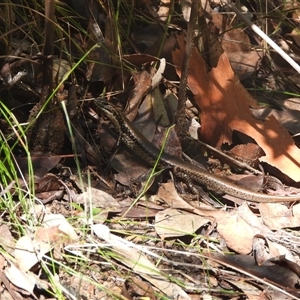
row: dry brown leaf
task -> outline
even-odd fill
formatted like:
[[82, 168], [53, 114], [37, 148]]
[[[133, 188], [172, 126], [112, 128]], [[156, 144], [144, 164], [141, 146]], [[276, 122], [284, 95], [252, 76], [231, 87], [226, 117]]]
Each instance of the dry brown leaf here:
[[261, 55], [255, 51], [237, 51], [235, 52], [231, 52], [227, 54], [231, 65], [236, 74], [238, 75], [241, 80], [245, 79], [249, 77], [256, 71], [260, 61], [261, 57]]
[[163, 211], [157, 213], [155, 217], [155, 229], [158, 235], [164, 238], [175, 237], [187, 235], [190, 235], [194, 233], [202, 226], [211, 221], [207, 218], [205, 218], [198, 215], [183, 211], [175, 209], [170, 208]]
[[262, 235], [266, 235], [271, 234], [271, 230], [268, 229], [262, 222], [261, 218], [257, 217], [250, 209], [247, 203], [244, 202], [238, 209], [230, 212], [220, 211], [217, 210], [213, 211], [207, 212], [208, 215], [215, 218], [217, 223], [217, 231], [221, 234], [225, 241], [227, 246], [241, 254], [249, 254], [252, 250], [252, 244], [254, 236], [258, 234]]
[[59, 230], [58, 226], [52, 226], [54, 227], [44, 228], [38, 228], [36, 232], [35, 238], [38, 242], [42, 242], [49, 243], [52, 245], [60, 245], [67, 244], [71, 242], [69, 236], [60, 230]]
[[226, 279], [226, 281], [230, 283], [234, 286], [238, 286], [237, 287], [244, 292], [247, 297], [248, 300], [266, 300], [268, 299], [267, 296], [263, 296], [263, 293], [259, 287], [254, 284], [250, 282], [248, 282], [242, 279], [243, 280], [230, 280]]
[[[269, 286], [275, 288], [275, 291], [271, 289], [268, 289], [268, 293], [272, 294], [269, 299], [288, 299], [285, 295], [291, 296], [295, 299], [300, 299], [296, 297], [299, 296], [299, 291], [294, 287], [297, 285], [299, 278], [295, 273], [287, 268], [278, 265], [258, 266], [253, 258], [247, 255], [226, 255], [214, 254], [210, 255], [213, 260], [226, 266], [232, 268], [250, 276], [264, 283], [268, 283]], [[264, 297], [259, 299], [265, 299]]]
[[40, 241], [38, 241], [27, 235], [22, 237], [17, 241], [16, 246], [14, 253], [15, 258], [18, 264], [19, 269], [22, 271], [27, 271], [29, 270], [42, 259], [43, 256], [53, 248], [47, 241], [47, 243]]
[[[1, 219], [0, 232], [1, 232], [0, 241], [1, 247], [4, 248], [9, 254], [15, 246], [15, 241], [13, 236], [11, 230], [10, 226], [3, 221], [3, 219]], [[0, 270], [1, 272], [1, 267]]]
[[[281, 233], [272, 232], [269, 223], [272, 225], [276, 223], [278, 229], [282, 228], [278, 224], [281, 218], [277, 216], [269, 221], [268, 213], [260, 213], [264, 216], [259, 217], [250, 210], [248, 204], [244, 203], [235, 211], [229, 213], [227, 212], [222, 215], [217, 215], [215, 211], [211, 211], [210, 215], [216, 219], [218, 224], [218, 232], [222, 235], [226, 242], [226, 245], [241, 254], [247, 254], [251, 252], [255, 246], [253, 243], [255, 237], [264, 237], [268, 251], [269, 259], [281, 255], [287, 255], [289, 260], [293, 261], [293, 257], [289, 251], [283, 246], [271, 241], [265, 237], [273, 238], [279, 241]], [[264, 204], [260, 204], [259, 207], [260, 211], [264, 209]], [[264, 211], [268, 211], [267, 207]], [[276, 222], [276, 218], [279, 220]]]
[[[32, 151], [30, 160], [33, 168], [35, 177], [37, 178], [41, 178], [57, 165], [62, 158], [64, 156], [60, 155], [49, 155], [49, 153], [33, 153]], [[25, 157], [15, 156], [15, 158], [22, 173], [23, 174], [28, 175], [28, 157]]]
[[125, 206], [119, 214], [121, 216], [126, 216], [126, 218], [136, 218], [140, 220], [141, 219], [146, 218], [150, 218], [155, 217], [158, 211], [159, 210], [152, 209], [145, 207], [142, 208], [138, 207], [137, 208], [135, 207], [127, 206], [126, 208]]
[[293, 38], [294, 40], [294, 41], [299, 48], [300, 46], [300, 38], [299, 31], [295, 29], [289, 34], [286, 35], [289, 36]]
[[32, 294], [35, 287], [38, 282], [38, 280], [36, 279], [34, 274], [30, 272], [26, 272], [18, 268], [15, 264], [11, 263], [9, 267], [5, 269], [4, 273], [11, 283], [20, 288]]
[[[140, 276], [148, 281], [157, 288], [163, 292], [169, 297], [176, 297], [177, 299], [188, 300], [192, 299], [185, 293], [181, 287], [176, 284], [169, 281], [169, 279], [161, 275], [160, 271], [146, 256], [146, 255], [137, 249], [138, 247], [133, 243], [131, 243], [126, 240], [111, 233], [108, 227], [100, 224], [96, 225], [92, 225], [91, 228], [96, 235], [100, 238], [104, 240], [109, 244], [111, 248], [111, 252], [115, 254], [114, 257]], [[148, 255], [151, 255], [149, 251], [148, 250]]]
[[226, 14], [215, 12], [211, 14], [212, 20], [215, 25], [219, 28], [221, 34], [221, 43], [223, 48], [225, 52], [247, 51], [251, 51], [251, 44], [250, 39], [243, 29], [244, 28], [236, 27], [235, 28], [229, 24], [229, 20]]
[[228, 153], [229, 156], [234, 158], [253, 167], [257, 167], [259, 163], [259, 158], [264, 155], [264, 153], [260, 147], [256, 144], [252, 143], [247, 143], [249, 144], [240, 144], [233, 147]]
[[[269, 117], [264, 123], [254, 119], [249, 108], [249, 102], [255, 102], [254, 100], [241, 84], [232, 71], [227, 55], [224, 52], [220, 57], [217, 67], [207, 73], [205, 62], [198, 51], [194, 48], [190, 61], [190, 66], [188, 80], [188, 84], [194, 95], [196, 102], [202, 111], [201, 118], [201, 136], [204, 141], [214, 146], [220, 147], [223, 143], [232, 143], [232, 131], [236, 130], [245, 134], [254, 139], [266, 154], [261, 160], [275, 167], [295, 181], [300, 181], [300, 164], [296, 158], [300, 156], [300, 150], [295, 145], [287, 130], [282, 127], [273, 116]], [[178, 36], [179, 49], [173, 50], [173, 60], [176, 66], [180, 66], [182, 61], [185, 47], [183, 36]], [[180, 69], [177, 69], [178, 74], [180, 75]]]
[[137, 114], [138, 108], [143, 97], [148, 93], [151, 88], [152, 79], [151, 75], [148, 72], [144, 71], [140, 73], [132, 73], [132, 75], [135, 85], [134, 89], [131, 92], [127, 104], [126, 108], [124, 112], [129, 120], [132, 121], [134, 120]]
[[[248, 204], [245, 202], [236, 210], [229, 212], [222, 210], [202, 208], [195, 208], [190, 205], [179, 196], [176, 191], [173, 183], [161, 184], [158, 194], [159, 197], [169, 204], [170, 207], [174, 208], [176, 207], [204, 217], [208, 220], [214, 220], [217, 225], [217, 229], [224, 239], [228, 247], [241, 254], [249, 254], [253, 249], [253, 240], [256, 235], [272, 237], [279, 239], [280, 235], [278, 236], [269, 229], [264, 223], [268, 223], [264, 218], [260, 218], [250, 209]], [[279, 255], [288, 255], [290, 260], [292, 260], [292, 256], [285, 247], [270, 241], [266, 239], [269, 250], [270, 257], [275, 257]], [[176, 225], [169, 225], [163, 226], [169, 228], [172, 226], [176, 229]], [[166, 233], [168, 234], [171, 232], [166, 229]], [[162, 227], [162, 222], [157, 224]], [[260, 203], [259, 208], [264, 207]], [[172, 213], [167, 216], [171, 217]], [[275, 219], [271, 221], [275, 222]]]
[[169, 205], [169, 207], [180, 209], [196, 213], [197, 214], [205, 216], [206, 216], [210, 215], [206, 213], [202, 214], [202, 212], [201, 208], [208, 209], [209, 211], [213, 210], [211, 207], [206, 205], [202, 203], [199, 204], [198, 208], [194, 208], [193, 206], [189, 204], [183, 199], [179, 196], [177, 192], [173, 182], [167, 182], [169, 183], [165, 183], [161, 184], [157, 194], [159, 198]]
[[[122, 211], [122, 209], [117, 201], [109, 194], [101, 190], [91, 187], [87, 187], [85, 192], [81, 193], [73, 202], [84, 205], [85, 211], [93, 209], [98, 208], [98, 213], [94, 212], [93, 218], [94, 222], [99, 223], [104, 223], [107, 219], [109, 212], [118, 212]], [[86, 219], [86, 212], [79, 213], [84, 221]]]
[[300, 214], [298, 213], [300, 206], [300, 204], [294, 205], [293, 209], [289, 209], [286, 205], [276, 203], [262, 203], [264, 204], [260, 204], [260, 212], [265, 224], [271, 229], [274, 230], [278, 230], [284, 228], [290, 227], [291, 228], [300, 226]]
[[263, 236], [259, 235], [258, 235], [254, 237], [253, 242], [253, 253], [255, 260], [258, 265], [262, 265], [268, 260], [271, 258], [270, 254], [266, 246], [266, 240]]
[[86, 207], [98, 208], [107, 209], [110, 211], [115, 212], [119, 212], [121, 209], [119, 203], [109, 194], [101, 190], [95, 188], [89, 187], [87, 187], [85, 192], [82, 193], [73, 201], [77, 203], [86, 205]]
[[267, 261], [274, 258], [282, 256], [289, 260], [289, 261], [294, 262], [295, 260], [293, 256], [289, 250], [285, 247], [276, 243], [275, 243], [264, 237], [260, 235], [254, 237], [253, 242], [253, 253], [257, 264], [262, 265], [269, 263]]
[[67, 220], [63, 215], [59, 214], [46, 214], [43, 221], [43, 227], [46, 228], [53, 228], [57, 227], [61, 233], [63, 233], [67, 236], [68, 236], [70, 240], [74, 241], [78, 241], [79, 238], [74, 228]]
[[36, 196], [45, 204], [56, 199], [60, 199], [62, 196], [64, 192], [64, 183], [55, 175], [50, 173], [46, 173], [40, 180], [36, 180], [35, 185]]
[[220, 30], [221, 36], [221, 43], [222, 47], [227, 54], [230, 61], [232, 67], [239, 78], [244, 79], [252, 75], [256, 69], [258, 65], [259, 61], [261, 57], [257, 51], [252, 51], [250, 39], [243, 28], [238, 27], [234, 28], [232, 25], [228, 25], [228, 19], [226, 15], [218, 13], [213, 13], [212, 15], [213, 21]]
[[253, 236], [257, 233], [257, 229], [254, 228], [234, 212], [235, 213], [228, 214], [223, 218], [218, 220], [218, 232], [222, 235], [226, 242], [226, 245], [238, 253], [245, 254], [249, 254], [252, 250], [252, 240]]
[[298, 110], [287, 109], [283, 110], [279, 110], [269, 107], [259, 109], [251, 110], [256, 119], [260, 120], [264, 120], [268, 117], [272, 116], [273, 115], [291, 134], [298, 134], [300, 131], [300, 125], [299, 121], [300, 117], [300, 111]]
[[62, 181], [55, 175], [50, 173], [46, 174], [40, 180], [36, 180], [35, 185], [35, 191], [36, 193], [47, 192], [52, 191], [59, 190], [63, 185]]
[[138, 110], [138, 115], [134, 122], [134, 124], [139, 130], [156, 148], [160, 149], [165, 144], [164, 148], [164, 152], [168, 153], [168, 154], [180, 157], [182, 154], [182, 150], [181, 145], [176, 132], [174, 128], [168, 129], [168, 136], [166, 136], [167, 129], [171, 124], [167, 111], [164, 105], [164, 97], [159, 90], [160, 89], [155, 88], [152, 92], [147, 95]]
[[141, 280], [140, 278], [131, 276], [131, 278], [128, 278], [125, 282], [122, 291], [122, 295], [126, 297], [126, 299], [131, 299], [134, 297], [133, 296], [142, 298], [143, 297], [146, 299], [154, 299], [156, 298], [154, 289], [153, 288], [149, 283]]
[[167, 110], [166, 109], [164, 105], [164, 97], [160, 91], [159, 88], [155, 88], [153, 91], [152, 89], [150, 103], [153, 108], [153, 112], [155, 121], [158, 122], [159, 120], [159, 123], [161, 126], [168, 127], [170, 126], [170, 121]]

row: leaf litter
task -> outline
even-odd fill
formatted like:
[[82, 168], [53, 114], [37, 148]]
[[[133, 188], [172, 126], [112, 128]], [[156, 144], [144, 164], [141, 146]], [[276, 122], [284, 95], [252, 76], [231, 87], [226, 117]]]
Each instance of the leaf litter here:
[[[7, 291], [14, 297], [35, 298], [47, 290], [47, 298], [94, 299], [147, 297], [151, 299], [247, 298], [299, 298], [299, 240], [294, 230], [299, 227], [299, 204], [251, 203], [226, 197], [217, 198], [199, 187], [199, 197], [187, 194], [189, 189], [168, 171], [152, 173], [135, 154], [129, 152], [120, 144], [113, 128], [101, 115], [93, 104], [94, 98], [99, 96], [111, 100], [143, 134], [159, 148], [165, 143], [165, 151], [182, 158], [181, 138], [174, 129], [166, 137], [166, 128], [177, 121], [178, 81], [186, 78], [187, 102], [196, 106], [186, 111], [194, 125], [184, 127], [182, 132], [194, 131], [191, 135], [216, 148], [214, 153], [191, 139], [187, 150], [195, 161], [201, 156], [201, 164], [219, 176], [228, 176], [233, 171], [252, 170], [263, 164], [263, 170], [255, 170], [256, 178], [249, 175], [238, 183], [278, 195], [298, 194], [299, 173], [299, 149], [290, 134], [297, 134], [297, 112], [284, 110], [279, 112], [272, 108], [263, 108], [241, 83], [239, 79], [253, 78], [261, 70], [267, 72], [263, 59], [265, 54], [250, 47], [254, 35], [234, 26], [241, 24], [235, 20], [211, 10], [215, 4], [205, 8], [210, 16], [207, 26], [206, 36], [213, 44], [207, 53], [210, 59], [205, 60], [198, 47], [186, 45], [184, 34], [190, 10], [183, 4], [184, 19], [171, 18], [177, 27], [165, 17], [173, 11], [163, 9], [163, 5], [151, 6], [149, 0], [133, 6], [136, 13], [143, 9], [153, 17], [155, 7], [159, 26], [145, 23], [126, 37], [123, 49], [117, 47], [116, 29], [112, 18], [113, 6], [99, 7], [95, 0], [91, 2], [82, 13], [89, 21], [86, 37], [80, 30], [73, 36], [66, 36], [71, 44], [84, 43], [78, 52], [69, 49], [71, 56], [90, 52], [69, 79], [64, 78], [63, 69], [67, 63], [69, 73], [73, 64], [64, 59], [55, 59], [53, 69], [60, 75], [59, 81], [65, 80], [53, 102], [46, 104], [47, 93], [38, 89], [47, 87], [45, 70], [33, 76], [30, 84], [25, 76], [12, 81], [20, 72], [8, 54], [1, 66], [1, 115], [5, 116], [4, 104], [16, 115], [1, 118], [0, 128], [4, 138], [3, 145], [11, 145], [9, 123], [15, 125], [13, 141], [24, 147], [24, 136], [18, 124], [26, 120], [35, 124], [28, 132], [30, 157], [25, 155], [28, 149], [16, 158], [20, 173], [27, 173], [22, 183], [17, 174], [13, 185], [1, 183], [1, 209], [2, 281]], [[17, 107], [21, 102], [18, 89], [26, 86], [26, 100], [35, 99], [32, 110], [22, 111]], [[58, 103], [68, 98], [72, 104], [66, 105], [74, 132], [66, 131], [67, 118], [63, 119]], [[20, 48], [15, 54], [22, 62], [33, 55]], [[74, 159], [79, 167], [79, 183], [73, 183], [70, 173], [76, 171]], [[181, 69], [186, 53], [190, 54], [187, 74]], [[268, 172], [285, 183], [296, 187], [288, 189], [279, 181], [271, 180]], [[38, 78], [44, 77], [42, 85], [31, 88]], [[169, 34], [165, 36], [162, 28], [169, 26]], [[100, 123], [104, 125], [106, 134], [101, 134]], [[11, 153], [17, 157], [19, 153], [14, 148]], [[228, 154], [217, 155], [226, 148]], [[297, 42], [294, 30], [290, 36]], [[34, 57], [35, 61], [41, 64], [41, 58]], [[45, 41], [49, 41], [47, 27]], [[107, 21], [103, 31], [104, 15]], [[9, 97], [12, 103], [2, 100]], [[34, 127], [35, 139], [31, 138]], [[10, 89], [9, 96], [3, 92]], [[19, 193], [27, 188], [25, 195]], [[124, 4], [120, 9], [129, 8]], [[102, 46], [93, 48], [95, 43]]]

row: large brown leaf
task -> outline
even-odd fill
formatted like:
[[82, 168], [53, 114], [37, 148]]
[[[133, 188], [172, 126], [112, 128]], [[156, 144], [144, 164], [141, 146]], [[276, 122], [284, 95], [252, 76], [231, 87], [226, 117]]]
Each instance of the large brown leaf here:
[[[232, 136], [232, 132], [236, 130], [245, 134], [254, 139], [266, 154], [266, 155], [259, 160], [266, 162], [275, 167], [291, 178], [296, 181], [300, 181], [300, 164], [298, 160], [300, 156], [300, 151], [287, 131], [273, 116], [267, 118], [264, 122], [254, 119], [249, 108], [249, 103], [255, 103], [255, 101], [245, 89], [235, 76], [230, 65], [227, 55], [224, 52], [220, 57], [217, 66], [207, 73], [205, 63], [202, 57], [198, 51], [194, 49], [191, 56], [188, 80], [188, 85], [194, 94], [196, 103], [201, 109], [201, 138], [205, 141], [214, 146], [220, 147], [223, 143], [231, 143]], [[173, 51], [173, 61], [176, 66], [181, 66], [185, 47], [183, 36], [177, 36], [179, 47]], [[180, 69], [178, 68], [177, 72], [180, 77]]]

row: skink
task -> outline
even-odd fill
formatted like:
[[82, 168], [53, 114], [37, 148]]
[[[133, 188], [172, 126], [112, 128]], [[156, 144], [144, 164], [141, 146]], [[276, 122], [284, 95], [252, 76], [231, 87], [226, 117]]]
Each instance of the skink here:
[[[300, 201], [300, 195], [296, 196], [275, 196], [251, 191], [236, 185], [225, 179], [216, 176], [203, 169], [201, 169], [191, 164], [179, 159], [165, 153], [162, 153], [159, 159], [157, 166], [160, 169], [172, 169], [175, 175], [185, 179], [189, 179], [202, 185], [206, 188], [214, 193], [222, 195], [226, 194], [232, 196], [251, 202], [264, 203], [289, 202]], [[147, 163], [152, 166], [157, 162], [160, 152], [160, 150], [150, 143], [131, 123], [122, 112], [109, 102], [101, 99], [95, 99], [95, 103], [100, 110], [112, 123], [119, 136], [119, 139], [134, 153]]]

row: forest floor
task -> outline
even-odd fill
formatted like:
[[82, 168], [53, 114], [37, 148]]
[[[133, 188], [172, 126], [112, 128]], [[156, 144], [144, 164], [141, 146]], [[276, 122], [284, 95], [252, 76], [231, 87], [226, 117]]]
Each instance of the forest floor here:
[[[159, 299], [300, 299], [299, 281], [300, 173], [299, 133], [300, 129], [299, 68], [300, 54], [299, 25], [300, 6], [296, 0], [284, 3], [247, 1], [235, 5], [216, 1], [98, 1], [10, 0], [0, 4], [0, 193], [1, 299]], [[252, 30], [259, 30], [268, 37], [261, 36]]]

